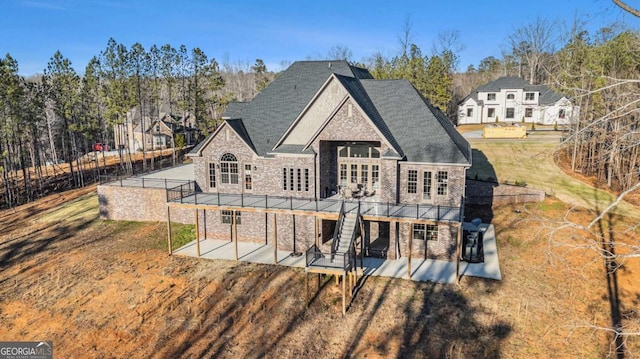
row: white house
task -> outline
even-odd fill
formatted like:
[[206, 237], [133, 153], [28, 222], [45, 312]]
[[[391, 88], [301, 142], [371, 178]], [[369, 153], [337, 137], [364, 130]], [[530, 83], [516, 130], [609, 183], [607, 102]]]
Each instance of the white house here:
[[461, 101], [458, 107], [458, 124], [473, 124], [503, 122], [519, 122], [536, 123], [548, 125], [563, 125], [571, 123], [577, 117], [579, 107], [574, 105], [564, 96], [556, 92], [545, 85], [532, 85], [518, 77], [502, 77], [479, 87]]

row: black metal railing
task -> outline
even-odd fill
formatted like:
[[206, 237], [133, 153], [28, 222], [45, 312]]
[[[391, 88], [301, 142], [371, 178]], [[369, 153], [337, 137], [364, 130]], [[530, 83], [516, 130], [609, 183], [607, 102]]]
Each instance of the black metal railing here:
[[351, 251], [347, 252], [339, 252], [332, 254], [333, 253], [322, 252], [314, 243], [306, 252], [306, 267], [319, 267], [340, 269], [346, 271], [350, 270], [353, 265], [353, 258]]
[[195, 182], [190, 181], [187, 183], [183, 184], [167, 189], [167, 202], [178, 201], [183, 204], [183, 200], [196, 193], [195, 188]]
[[344, 212], [349, 213], [357, 211], [360, 205], [360, 214], [364, 217], [411, 218], [419, 220], [452, 221], [458, 221], [460, 217], [461, 207], [423, 204], [403, 204], [387, 202], [357, 201], [346, 201], [342, 199], [321, 199], [248, 194], [209, 193], [186, 190], [179, 191], [171, 187], [172, 194], [167, 196], [169, 202], [188, 204], [219, 206], [225, 207], [275, 209], [328, 213], [340, 213], [341, 207], [344, 202]]
[[121, 176], [115, 175], [99, 175], [99, 184], [107, 184], [123, 187], [131, 187], [152, 188], [169, 189], [179, 185], [188, 183], [194, 181], [186, 180], [180, 180], [157, 178], [133, 177], [126, 175]]
[[335, 227], [333, 237], [332, 239], [331, 252], [334, 253], [337, 251], [344, 223], [345, 213], [345, 206], [344, 201], [342, 201], [339, 212], [339, 216]]

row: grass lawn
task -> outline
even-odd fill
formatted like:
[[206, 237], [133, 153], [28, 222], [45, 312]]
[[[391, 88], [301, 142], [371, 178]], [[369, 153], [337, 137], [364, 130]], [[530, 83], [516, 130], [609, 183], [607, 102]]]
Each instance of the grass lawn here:
[[[614, 196], [606, 191], [597, 189], [566, 174], [553, 162], [553, 155], [558, 143], [539, 141], [493, 141], [481, 140], [471, 142], [473, 153], [473, 164], [468, 173], [469, 178], [487, 179], [491, 177], [502, 183], [507, 181], [512, 183], [516, 181], [527, 183], [529, 187], [543, 190], [566, 203], [592, 209], [603, 209], [615, 200]], [[640, 209], [625, 202], [620, 204], [618, 213], [640, 218]]]

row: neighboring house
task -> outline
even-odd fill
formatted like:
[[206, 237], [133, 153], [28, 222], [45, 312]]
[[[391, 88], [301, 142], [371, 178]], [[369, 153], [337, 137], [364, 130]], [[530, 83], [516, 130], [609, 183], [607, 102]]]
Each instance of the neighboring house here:
[[471, 166], [471, 147], [440, 110], [430, 105], [407, 80], [374, 80], [367, 70], [352, 66], [344, 61], [304, 61], [294, 63], [250, 102], [230, 103], [223, 116], [225, 122], [188, 154], [193, 160], [197, 193], [182, 189], [169, 196], [171, 207], [196, 208], [196, 221], [200, 221], [199, 229], [207, 238], [244, 240], [264, 243], [276, 235], [278, 247], [295, 252], [305, 250], [314, 242], [325, 243], [346, 231], [340, 203], [353, 215], [358, 207], [365, 252], [369, 255], [390, 258], [411, 256], [455, 261], [464, 207], [466, 170]]
[[145, 150], [172, 148], [175, 136], [184, 136], [184, 144], [188, 146], [193, 145], [198, 141], [199, 132], [195, 126], [195, 117], [189, 114], [184, 117], [171, 116], [165, 113], [158, 119], [154, 119], [144, 132], [144, 137], [142, 134], [142, 129], [141, 125], [137, 125], [134, 130], [134, 147], [136, 151], [142, 149], [142, 143], [146, 141]]
[[169, 148], [173, 147], [173, 139], [179, 135], [184, 136], [186, 146], [193, 145], [198, 142], [200, 136], [200, 132], [196, 127], [195, 117], [188, 113], [184, 116], [177, 116], [166, 113], [160, 113], [159, 118], [152, 118], [145, 116], [144, 121], [136, 107], [127, 113], [126, 119], [123, 124], [114, 126], [115, 142], [116, 148], [128, 148], [134, 151], [148, 150]]
[[575, 106], [564, 96], [554, 91], [545, 85], [532, 85], [518, 77], [502, 77], [477, 88], [459, 103], [457, 124], [473, 124], [503, 122], [519, 122], [534, 123], [549, 125], [563, 125], [571, 123], [577, 118], [579, 106]]

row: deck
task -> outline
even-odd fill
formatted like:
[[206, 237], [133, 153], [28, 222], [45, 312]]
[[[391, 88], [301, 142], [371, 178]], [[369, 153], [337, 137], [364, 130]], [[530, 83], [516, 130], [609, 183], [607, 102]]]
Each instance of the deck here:
[[377, 202], [365, 200], [328, 198], [324, 199], [312, 199], [263, 195], [216, 193], [196, 192], [192, 184], [184, 184], [167, 190], [167, 200], [170, 205], [197, 208], [210, 208], [260, 211], [275, 212], [286, 212], [296, 214], [336, 217], [339, 213], [342, 201], [345, 201], [345, 209], [347, 213], [354, 211], [360, 206], [360, 213], [364, 220], [375, 220], [387, 221], [391, 219], [399, 221], [414, 222], [426, 221], [431, 222], [443, 222], [460, 223], [462, 216], [461, 207], [442, 206], [421, 204], [404, 204]]

